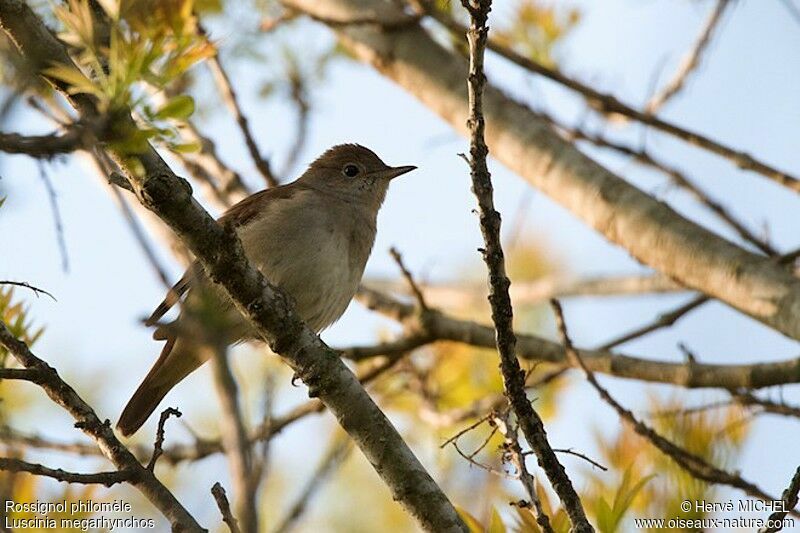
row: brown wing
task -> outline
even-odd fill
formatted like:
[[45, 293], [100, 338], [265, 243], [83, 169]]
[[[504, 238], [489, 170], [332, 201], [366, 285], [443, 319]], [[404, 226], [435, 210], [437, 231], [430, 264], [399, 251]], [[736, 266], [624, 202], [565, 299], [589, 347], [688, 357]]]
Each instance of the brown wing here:
[[245, 198], [228, 209], [217, 221], [221, 224], [232, 224], [236, 227], [244, 225], [249, 222], [264, 210], [266, 204], [272, 201], [291, 198], [299, 190], [307, 186], [296, 181], [289, 184], [271, 188], [260, 191]]
[[[295, 182], [290, 184], [263, 190], [245, 198], [227, 210], [217, 221], [221, 224], [232, 224], [236, 227], [246, 224], [265, 208], [265, 203], [275, 200], [287, 199], [293, 196], [304, 185]], [[190, 289], [198, 271], [202, 268], [196, 260], [189, 268], [183, 276], [168, 292], [164, 299], [145, 322], [147, 326], [155, 325], [181, 298]]]

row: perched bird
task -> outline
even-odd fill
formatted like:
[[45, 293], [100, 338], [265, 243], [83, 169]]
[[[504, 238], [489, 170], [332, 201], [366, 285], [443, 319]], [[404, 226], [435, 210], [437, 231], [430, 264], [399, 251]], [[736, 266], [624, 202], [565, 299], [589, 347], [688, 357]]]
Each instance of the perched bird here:
[[[230, 208], [218, 221], [235, 227], [248, 257], [270, 282], [284, 290], [294, 301], [296, 312], [317, 333], [335, 322], [344, 312], [358, 287], [375, 239], [377, 215], [386, 195], [391, 179], [416, 169], [412, 166], [389, 167], [370, 149], [356, 144], [342, 144], [323, 152], [295, 182], [251, 195]], [[208, 342], [227, 345], [257, 337], [255, 330], [236, 310], [221, 288], [210, 281], [199, 264], [195, 262], [145, 323], [158, 326], [152, 337], [167, 341], [159, 357], [122, 412], [117, 426], [126, 437], [138, 430], [172, 388], [211, 357]], [[158, 322], [186, 294], [178, 319], [165, 325]]]

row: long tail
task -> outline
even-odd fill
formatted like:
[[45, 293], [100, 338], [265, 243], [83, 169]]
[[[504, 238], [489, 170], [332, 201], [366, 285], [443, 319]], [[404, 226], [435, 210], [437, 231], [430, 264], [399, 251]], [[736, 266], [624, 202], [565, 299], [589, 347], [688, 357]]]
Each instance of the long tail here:
[[124, 436], [128, 436], [136, 432], [150, 416], [164, 397], [173, 387], [205, 362], [208, 358], [204, 351], [195, 349], [190, 342], [179, 339], [169, 338], [159, 357], [141, 384], [130, 399], [120, 416], [117, 426]]

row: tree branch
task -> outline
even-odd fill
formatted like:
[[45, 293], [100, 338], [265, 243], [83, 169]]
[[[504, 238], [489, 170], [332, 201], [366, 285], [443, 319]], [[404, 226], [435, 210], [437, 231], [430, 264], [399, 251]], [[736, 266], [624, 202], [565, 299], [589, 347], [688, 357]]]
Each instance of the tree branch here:
[[735, 2], [728, 0], [717, 0], [715, 5], [703, 26], [694, 44], [682, 60], [678, 69], [662, 89], [651, 98], [645, 107], [645, 113], [654, 114], [670, 99], [682, 90], [688, 77], [697, 69], [724, 12], [726, 8]]
[[227, 358], [227, 350], [225, 346], [206, 346], [213, 352], [212, 359], [214, 382], [222, 412], [220, 423], [223, 448], [227, 456], [230, 474], [234, 492], [236, 513], [242, 530], [249, 533], [258, 531], [257, 493], [260, 480], [253, 477], [255, 466], [254, 459], [238, 398], [238, 388]]
[[533, 408], [525, 392], [525, 375], [521, 368], [515, 352], [516, 338], [513, 329], [513, 310], [509, 294], [510, 281], [506, 274], [503, 251], [500, 238], [500, 215], [494, 207], [493, 188], [486, 160], [489, 151], [484, 140], [485, 123], [483, 113], [483, 96], [485, 80], [483, 63], [488, 31], [487, 22], [492, 0], [462, 0], [462, 4], [470, 14], [471, 22], [467, 35], [470, 54], [468, 89], [470, 144], [469, 162], [471, 170], [472, 189], [479, 206], [480, 226], [485, 246], [481, 251], [488, 270], [489, 286], [489, 301], [496, 334], [496, 345], [500, 358], [500, 367], [507, 396], [525, 437], [559, 497], [573, 525], [573, 531], [581, 533], [594, 531], [586, 517], [580, 499], [564, 469], [550, 446], [542, 420]]
[[[275, 187], [279, 184], [271, 169], [269, 161], [263, 157], [250, 128], [249, 122], [242, 110], [235, 90], [226, 71], [222, 66], [218, 53], [207, 60], [207, 64], [225, 104], [233, 116], [244, 138], [246, 146], [257, 169], [265, 181], [268, 187]], [[199, 26], [201, 32], [204, 36], [206, 31]]]
[[135, 475], [132, 471], [122, 470], [94, 473], [76, 473], [67, 471], [60, 469], [54, 469], [38, 464], [26, 462], [18, 459], [0, 457], [0, 470], [11, 472], [25, 472], [34, 475], [48, 477], [55, 479], [62, 482], [82, 484], [100, 484], [110, 487], [116, 484], [126, 482], [133, 480]]
[[725, 471], [709, 463], [704, 459], [673, 443], [642, 422], [636, 419], [632, 412], [625, 408], [616, 401], [605, 388], [601, 386], [590, 369], [583, 363], [581, 355], [573, 347], [567, 331], [561, 307], [557, 300], [553, 300], [552, 304], [556, 318], [556, 323], [569, 358], [574, 361], [574, 365], [582, 369], [588, 381], [602, 399], [617, 413], [624, 423], [628, 424], [636, 433], [644, 438], [657, 449], [671, 459], [693, 477], [710, 483], [730, 486], [739, 489], [751, 496], [770, 502], [775, 501], [775, 498], [766, 493], [756, 485], [744, 479], [739, 475]]
[[798, 493], [800, 493], [800, 467], [798, 467], [795, 472], [791, 480], [789, 485], [782, 494], [781, 500], [784, 505], [783, 510], [774, 512], [767, 519], [770, 524], [766, 527], [759, 530], [759, 533], [774, 533], [782, 530], [782, 523], [789, 511], [794, 509], [798, 503]]
[[67, 154], [87, 146], [93, 137], [90, 130], [85, 124], [76, 123], [66, 126], [65, 132], [42, 135], [25, 136], [15, 133], [0, 133], [0, 152], [15, 154], [24, 154], [32, 157], [49, 159], [58, 155]]
[[[150, 147], [134, 157], [145, 173], [137, 174], [130, 166], [130, 155], [111, 151], [110, 154], [126, 173], [141, 202], [166, 222], [194, 254], [210, 278], [230, 296], [234, 305], [254, 326], [259, 335], [292, 367], [296, 374], [309, 388], [309, 394], [320, 398], [359, 447], [389, 488], [393, 496], [428, 531], [466, 531], [466, 526], [442, 491], [429, 475], [385, 415], [372, 400], [350, 370], [328, 346], [298, 318], [287, 296], [265, 280], [263, 276], [247, 259], [234, 229], [220, 226], [193, 198], [185, 180], [178, 178], [154, 150]], [[20, 50], [38, 68], [55, 63], [72, 65], [65, 50], [22, 0], [0, 0], [0, 24]], [[82, 95], [70, 95], [69, 99], [82, 115], [96, 116], [92, 99]], [[68, 87], [53, 81], [56, 87], [68, 95]]]
[[228, 501], [225, 490], [219, 482], [217, 482], [212, 487], [211, 492], [219, 508], [223, 518], [223, 522], [228, 526], [230, 533], [240, 533], [238, 522], [231, 512], [229, 501]]
[[[672, 384], [688, 388], [720, 388], [730, 390], [747, 390], [800, 382], [800, 357], [777, 362], [748, 364], [707, 364], [696, 362], [677, 363], [639, 358], [606, 350], [581, 350], [582, 358], [592, 371], [625, 378]], [[386, 295], [362, 287], [357, 296], [360, 302], [368, 308], [403, 324], [415, 335], [373, 347], [357, 347], [344, 351], [357, 359], [378, 355], [376, 351], [387, 350], [396, 346], [419, 346], [439, 340], [453, 341], [486, 348], [495, 348], [494, 330], [490, 327], [474, 322], [454, 318], [432, 309], [422, 317], [415, 313], [415, 306], [400, 302]], [[562, 345], [535, 335], [517, 334], [517, 355], [524, 359], [562, 364], [573, 364], [566, 355]]]
[[[185, 531], [204, 531], [196, 521], [165, 486], [156, 478], [152, 471], [142, 466], [135, 457], [115, 436], [108, 421], [102, 422], [91, 407], [66, 383], [60, 378], [55, 370], [32, 353], [25, 344], [14, 337], [4, 323], [0, 321], [0, 342], [25, 368], [34, 370], [40, 374], [41, 378], [37, 383], [55, 403], [64, 408], [76, 421], [75, 425], [96, 442], [103, 454], [120, 470], [131, 476], [128, 481], [144, 495], [153, 505], [159, 509], [170, 522], [173, 528], [180, 528]], [[0, 21], [4, 11], [0, 2]]]

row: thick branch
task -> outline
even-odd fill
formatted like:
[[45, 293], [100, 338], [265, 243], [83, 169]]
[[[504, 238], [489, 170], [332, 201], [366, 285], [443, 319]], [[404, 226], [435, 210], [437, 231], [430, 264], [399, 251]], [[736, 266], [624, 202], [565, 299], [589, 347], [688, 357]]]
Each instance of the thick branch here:
[[[610, 240], [624, 247], [637, 259], [689, 288], [709, 294], [792, 338], [800, 338], [800, 281], [784, 268], [759, 255], [746, 251], [681, 216], [668, 206], [646, 194], [590, 159], [551, 129], [547, 123], [528, 108], [514, 101], [494, 87], [486, 86], [484, 112], [487, 120], [486, 141], [493, 155], [524, 178], [570, 210]], [[390, 32], [361, 26], [335, 28], [344, 46], [359, 59], [374, 66], [382, 74], [395, 81], [461, 132], [465, 133], [467, 93], [462, 81], [467, 73], [467, 65], [458, 54], [447, 51], [418, 26]], [[306, 11], [343, 18], [360, 13], [367, 3], [361, 0], [295, 0]], [[370, 4], [370, 10], [386, 17], [396, 16], [397, 11], [388, 3]]]
[[[309, 388], [309, 394], [320, 398], [359, 447], [389, 488], [394, 498], [412, 514], [424, 529], [434, 531], [465, 531], [466, 527], [447, 498], [422, 466], [396, 430], [335, 352], [326, 345], [299, 319], [286, 295], [267, 282], [259, 271], [248, 262], [234, 228], [223, 228], [194, 200], [185, 181], [176, 176], [155, 151], [151, 148], [136, 157], [145, 175], [139, 175], [132, 171], [126, 154], [110, 153], [125, 171], [141, 202], [166, 222], [194, 254], [211, 279], [222, 287], [235, 306], [255, 327], [259, 335], [295, 370], [296, 374]], [[21, 0], [1, 0], [0, 5], [0, 23], [25, 56], [34, 58], [34, 65], [42, 66], [46, 57], [48, 62], [71, 63], [64, 49], [29, 8]], [[92, 100], [76, 96], [71, 100], [81, 113], [95, 114]]]

